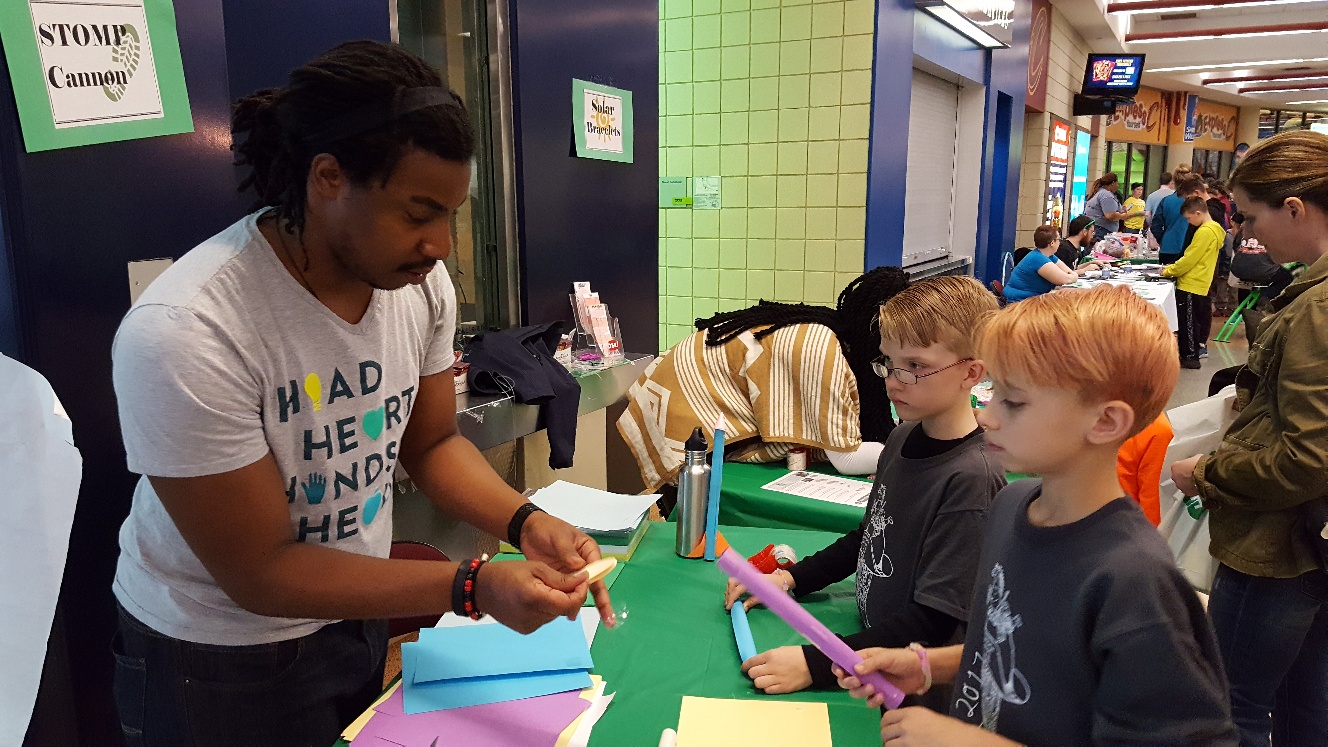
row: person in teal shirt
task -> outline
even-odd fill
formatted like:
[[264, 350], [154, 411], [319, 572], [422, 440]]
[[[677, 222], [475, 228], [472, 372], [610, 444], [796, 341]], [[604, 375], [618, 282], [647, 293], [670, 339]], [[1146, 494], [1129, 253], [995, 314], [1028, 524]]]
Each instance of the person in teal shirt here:
[[1099, 267], [1096, 263], [1085, 264], [1077, 271], [1071, 269], [1055, 255], [1060, 233], [1055, 226], [1042, 225], [1034, 231], [1035, 250], [1025, 255], [1015, 267], [1004, 286], [1003, 294], [1011, 303], [1049, 292], [1059, 286], [1074, 282], [1084, 273]]
[[1180, 259], [1189, 243], [1191, 227], [1187, 219], [1182, 213], [1182, 205], [1188, 197], [1201, 196], [1206, 200], [1206, 189], [1202, 178], [1195, 174], [1185, 174], [1175, 180], [1176, 192], [1164, 198], [1158, 208], [1158, 216], [1154, 218], [1152, 228], [1154, 235], [1159, 240], [1159, 261], [1165, 265], [1174, 263]]

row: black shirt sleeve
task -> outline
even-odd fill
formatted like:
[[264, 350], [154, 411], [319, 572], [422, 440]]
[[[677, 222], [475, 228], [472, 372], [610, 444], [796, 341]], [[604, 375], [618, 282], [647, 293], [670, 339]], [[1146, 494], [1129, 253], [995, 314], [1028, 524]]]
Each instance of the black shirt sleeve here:
[[[918, 642], [931, 647], [962, 639], [964, 622], [942, 612], [912, 600], [892, 615], [882, 620], [877, 624], [858, 633], [840, 637], [855, 651], [873, 647], [897, 648], [905, 647], [912, 642]], [[835, 689], [839, 685], [831, 669], [832, 661], [813, 645], [804, 645], [803, 650], [812, 680], [812, 687], [816, 689]]]
[[[865, 514], [858, 527], [825, 548], [796, 563], [788, 569], [794, 580], [794, 596], [800, 598], [852, 576], [856, 571], [863, 532], [868, 519]], [[880, 456], [872, 488], [872, 496], [880, 490], [884, 464], [897, 447], [898, 432], [892, 432]]]
[[1090, 645], [1099, 684], [1093, 697], [1092, 734], [1094, 744], [1178, 744], [1233, 745], [1239, 743], [1230, 713], [1227, 687], [1214, 634], [1204, 610], [1183, 577], [1172, 568], [1167, 572], [1136, 573], [1128, 583], [1116, 583], [1106, 596]]
[[1062, 239], [1059, 244], [1055, 256], [1072, 269], [1076, 268], [1079, 258], [1079, 250], [1074, 244], [1067, 240]]
[[863, 528], [861, 523], [858, 527], [825, 548], [796, 563], [787, 570], [795, 581], [794, 596], [799, 598], [823, 589], [853, 575], [856, 569]]

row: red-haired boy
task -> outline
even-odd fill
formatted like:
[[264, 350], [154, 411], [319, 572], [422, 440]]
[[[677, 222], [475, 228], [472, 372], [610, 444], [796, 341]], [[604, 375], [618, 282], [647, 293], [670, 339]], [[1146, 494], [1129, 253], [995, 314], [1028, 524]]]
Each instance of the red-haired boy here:
[[[955, 686], [949, 717], [918, 707], [887, 712], [881, 721], [884, 744], [1074, 744], [1235, 745], [1238, 737], [1231, 721], [1227, 687], [1210, 621], [1156, 530], [1133, 501], [1123, 496], [1115, 468], [1120, 444], [1158, 417], [1174, 386], [1180, 368], [1175, 342], [1162, 313], [1124, 287], [1044, 294], [1010, 306], [993, 316], [978, 347], [995, 385], [994, 399], [979, 417], [989, 446], [1007, 470], [1042, 475], [1007, 486], [996, 498], [990, 510], [965, 645], [926, 650], [868, 649], [858, 672], [880, 671], [908, 693], [926, 689], [932, 680]], [[879, 697], [840, 670], [841, 685], [879, 705]]]

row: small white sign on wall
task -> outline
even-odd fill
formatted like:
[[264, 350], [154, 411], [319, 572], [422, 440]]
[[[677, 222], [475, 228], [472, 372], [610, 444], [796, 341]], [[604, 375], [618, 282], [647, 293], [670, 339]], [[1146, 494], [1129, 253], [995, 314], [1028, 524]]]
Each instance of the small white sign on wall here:
[[30, 0], [29, 5], [55, 127], [59, 129], [97, 124], [162, 118], [164, 114], [153, 58], [145, 11], [141, 0], [105, 0], [95, 3]]

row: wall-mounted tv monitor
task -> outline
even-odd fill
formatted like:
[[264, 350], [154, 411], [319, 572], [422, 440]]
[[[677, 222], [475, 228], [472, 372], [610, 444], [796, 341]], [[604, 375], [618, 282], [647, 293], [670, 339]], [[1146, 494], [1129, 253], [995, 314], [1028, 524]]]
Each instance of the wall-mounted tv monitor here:
[[1091, 96], [1133, 96], [1139, 90], [1145, 55], [1108, 54], [1089, 54], [1081, 93]]

